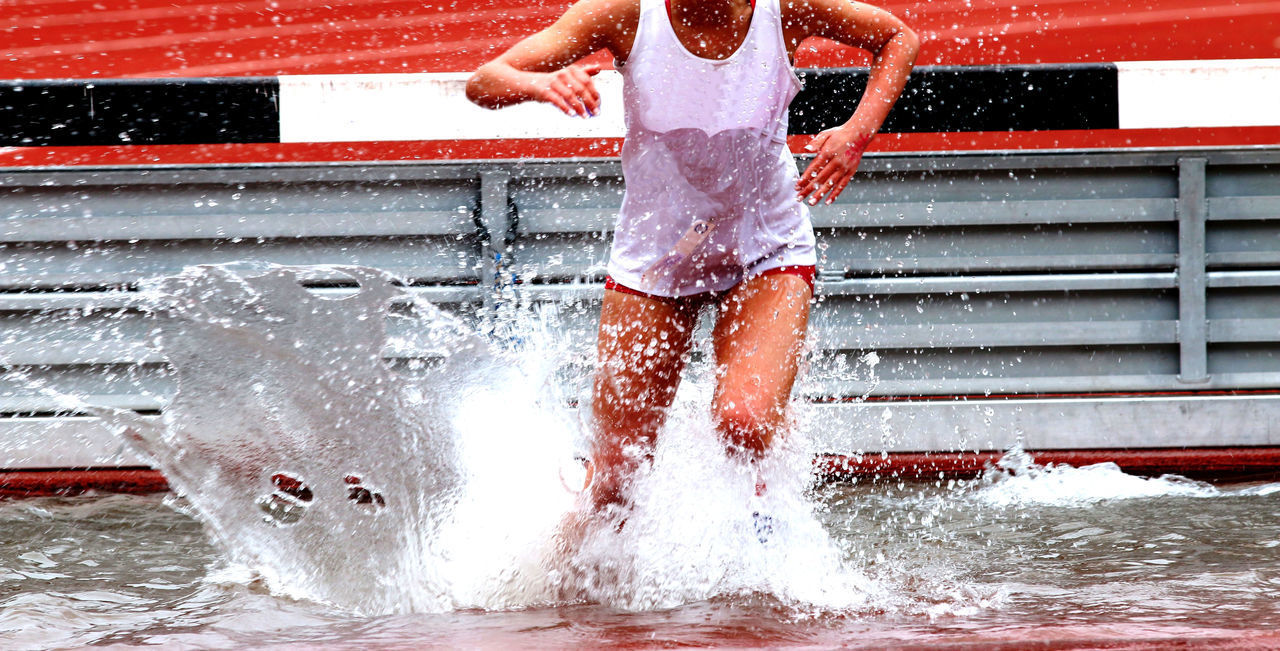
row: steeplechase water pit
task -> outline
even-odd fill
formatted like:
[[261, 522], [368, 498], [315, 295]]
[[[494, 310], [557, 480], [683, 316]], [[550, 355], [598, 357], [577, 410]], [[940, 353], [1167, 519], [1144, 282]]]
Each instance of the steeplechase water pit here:
[[[0, 271], [0, 635], [5, 647], [342, 648], [462, 647], [1277, 648], [1280, 416], [1280, 163], [1274, 2], [1116, 9], [1093, 4], [888, 5], [928, 37], [920, 68], [855, 183], [836, 205], [813, 211], [823, 257], [807, 367], [795, 394], [792, 435], [764, 464], [767, 494], [717, 444], [705, 408], [712, 387], [705, 314], [689, 374], [626, 527], [566, 544], [557, 535], [582, 481], [583, 415], [604, 259], [623, 184], [616, 161], [621, 115], [607, 112], [588, 124], [518, 110], [491, 122], [468, 119], [459, 80], [499, 49], [548, 21], [562, 8], [517, 0], [488, 8], [374, 1], [319, 7], [304, 3], [213, 5], [195, 20], [189, 9], [147, 0], [125, 4], [15, 3], [9, 55], [0, 62], [2, 264]], [[824, 98], [852, 102], [865, 76], [849, 53], [822, 42], [797, 55], [806, 89], [791, 109], [792, 151], [843, 116], [824, 110]], [[616, 75], [600, 76], [607, 108], [620, 106]]]
[[[584, 388], [591, 349], [561, 326], [559, 312], [502, 305], [496, 329], [482, 334], [403, 287], [396, 277], [370, 269], [228, 265], [195, 268], [139, 287], [136, 308], [151, 314], [150, 345], [167, 360], [178, 391], [158, 417], [88, 403], [34, 375], [12, 374], [66, 410], [95, 415], [163, 472], [177, 492], [167, 496], [80, 496], [9, 500], [0, 505], [0, 527], [6, 532], [4, 634], [16, 647], [43, 648], [104, 644], [215, 647], [592, 646], [726, 645], [749, 646], [1155, 648], [1168, 644], [1276, 645], [1280, 483], [1213, 485], [1175, 477], [1143, 478], [1104, 463], [1080, 468], [1038, 465], [1016, 448], [976, 478], [905, 482], [888, 476], [856, 482], [814, 483], [812, 432], [821, 431], [820, 405], [796, 405], [796, 433], [762, 465], [770, 492], [754, 496], [755, 476], [724, 454], [703, 407], [711, 387], [708, 369], [694, 366], [652, 464], [638, 481], [634, 511], [622, 531], [598, 531], [568, 548], [556, 533], [575, 502], [571, 487], [581, 480], [582, 429], [565, 407]], [[303, 280], [318, 271], [353, 281], [341, 293], [307, 291]], [[770, 513], [767, 531], [752, 515]]]
[[[701, 329], [692, 368], [628, 525], [566, 548], [556, 537], [581, 478], [585, 431], [578, 412], [590, 374], [598, 285], [586, 282], [608, 239], [599, 229], [621, 187], [612, 164], [410, 165], [9, 171], [13, 225], [6, 293], [6, 484], [13, 491], [157, 487], [140, 468], [157, 468], [176, 492], [160, 496], [51, 497], [5, 501], [5, 636], [27, 649], [95, 644], [300, 647], [715, 644], [729, 646], [1054, 646], [1274, 645], [1275, 483], [1214, 485], [1133, 475], [1112, 464], [1052, 468], [1031, 458], [1112, 459], [1133, 470], [1261, 479], [1273, 471], [1268, 327], [1275, 272], [1229, 267], [1229, 260], [1266, 257], [1265, 214], [1273, 152], [1084, 154], [1109, 166], [1081, 165], [1081, 155], [871, 159], [865, 169], [878, 180], [850, 196], [906, 227], [829, 224], [823, 232], [828, 264], [857, 271], [820, 278], [811, 357], [794, 406], [794, 434], [766, 463], [767, 497], [754, 497], [754, 478], [723, 454], [705, 412], [711, 388], [706, 331]], [[1175, 333], [1184, 286], [1203, 284], [1211, 320], [1198, 343]], [[969, 258], [927, 254], [939, 229], [969, 247]], [[1058, 219], [1047, 254], [1029, 257], [1020, 249]], [[1187, 392], [1178, 364], [1193, 372], [1203, 358], [1213, 377]], [[1202, 255], [1180, 255], [1197, 222], [1210, 232]], [[1200, 196], [1199, 222], [1176, 207]], [[943, 187], [957, 194], [951, 201], [918, 201]], [[861, 477], [856, 483], [815, 481], [821, 473]], [[882, 278], [884, 265], [917, 271]], [[323, 257], [337, 264], [280, 265]], [[1084, 225], [1070, 215], [1102, 209]]]

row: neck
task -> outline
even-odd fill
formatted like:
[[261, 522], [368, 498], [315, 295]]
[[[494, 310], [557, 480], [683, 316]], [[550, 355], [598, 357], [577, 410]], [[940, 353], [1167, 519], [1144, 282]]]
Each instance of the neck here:
[[751, 0], [669, 0], [670, 13], [673, 20], [691, 27], [721, 27], [731, 24], [745, 13], [749, 13], [751, 9]]

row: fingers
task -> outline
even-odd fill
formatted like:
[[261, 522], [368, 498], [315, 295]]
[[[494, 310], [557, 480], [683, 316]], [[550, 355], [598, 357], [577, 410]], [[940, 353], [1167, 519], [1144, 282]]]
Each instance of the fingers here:
[[843, 190], [856, 171], [860, 154], [853, 157], [828, 155], [816, 158], [806, 171], [802, 181], [802, 186], [798, 193], [801, 200], [806, 200], [811, 205], [816, 205], [825, 195], [828, 205]]
[[825, 168], [832, 158], [830, 152], [825, 151], [821, 151], [810, 163], [806, 168], [797, 181], [796, 185], [796, 189], [799, 195], [803, 196], [808, 193], [821, 170]]
[[584, 66], [574, 65], [549, 74], [549, 82], [543, 99], [553, 104], [570, 116], [591, 117], [600, 109], [600, 96], [591, 77], [600, 71], [600, 65]]
[[863, 154], [871, 139], [871, 134], [864, 135], [851, 142], [842, 137], [832, 142], [829, 134], [824, 133], [815, 138], [807, 148], [812, 149], [821, 137], [820, 151], [806, 169], [797, 183], [797, 194], [800, 199], [814, 205], [825, 198], [825, 203], [830, 204], [846, 187], [857, 169]]
[[854, 170], [850, 169], [845, 169], [832, 174], [824, 180], [818, 190], [810, 199], [810, 204], [815, 205], [818, 201], [823, 200], [825, 204], [830, 205], [838, 194], [846, 186], [853, 175]]
[[801, 196], [802, 201], [806, 198], [810, 205], [816, 205], [837, 180], [852, 175], [852, 170], [847, 169], [837, 160], [831, 160], [821, 168], [811, 175], [807, 186]]
[[824, 131], [813, 137], [805, 147], [806, 150], [811, 151], [820, 151], [826, 142], [830, 137], [830, 132]]
[[[838, 163], [830, 152], [824, 151], [819, 153], [805, 170], [799, 179], [797, 193], [802, 200], [812, 193], [832, 172], [832, 167]], [[817, 199], [809, 201], [813, 203]]]
[[831, 136], [829, 130], [818, 134], [805, 146], [806, 150], [819, 152], [806, 168], [797, 181], [796, 186], [797, 194], [802, 198], [812, 191], [814, 181], [819, 173], [831, 159], [831, 153], [824, 148]]
[[558, 107], [567, 114], [571, 116], [586, 116], [586, 109], [578, 95], [572, 88], [570, 83], [560, 78], [553, 78], [550, 83], [546, 99]]
[[842, 192], [851, 180], [854, 174], [850, 173], [837, 183], [827, 196], [825, 203], [828, 205], [832, 203]]
[[556, 82], [552, 82], [551, 86], [542, 95], [542, 99], [554, 105], [568, 115], [573, 116], [578, 114], [566, 98], [566, 93], [556, 90]]
[[600, 96], [591, 77], [600, 71], [599, 66], [595, 64], [595, 72], [590, 71], [586, 66], [573, 66], [568, 69], [576, 82], [575, 87], [581, 89], [581, 98], [590, 113], [594, 115], [599, 109], [600, 101]]
[[850, 148], [845, 151], [844, 161], [840, 172], [828, 178], [827, 182], [817, 196], [821, 197], [825, 194], [825, 203], [829, 205], [839, 196], [851, 180], [859, 167], [860, 161], [872, 136], [868, 135], [855, 142]]

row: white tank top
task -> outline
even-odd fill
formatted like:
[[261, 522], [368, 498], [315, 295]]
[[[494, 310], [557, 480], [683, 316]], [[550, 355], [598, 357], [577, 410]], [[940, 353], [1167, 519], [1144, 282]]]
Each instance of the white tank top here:
[[814, 264], [813, 235], [807, 208], [795, 195], [796, 165], [786, 145], [788, 106], [800, 88], [784, 46], [778, 0], [757, 0], [745, 40], [733, 54], [721, 61], [692, 55], [676, 38], [663, 0], [642, 0], [639, 23], [629, 58], [622, 67], [627, 133], [621, 158], [626, 187], [609, 264], [609, 274], [620, 284], [664, 297], [730, 289], [746, 276], [779, 265]]

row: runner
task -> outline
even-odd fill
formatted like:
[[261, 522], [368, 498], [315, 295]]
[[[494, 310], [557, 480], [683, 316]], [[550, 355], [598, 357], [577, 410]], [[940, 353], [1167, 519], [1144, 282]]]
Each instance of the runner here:
[[[627, 133], [621, 156], [626, 188], [612, 247], [601, 317], [592, 404], [595, 432], [589, 486], [592, 502], [600, 512], [627, 505], [627, 479], [652, 456], [653, 444], [674, 397], [700, 308], [714, 304], [717, 314], [713, 335], [717, 383], [712, 406], [716, 426], [728, 450], [751, 463], [763, 456], [785, 426], [787, 406], [801, 359], [815, 274], [814, 235], [805, 203], [830, 202], [847, 186], [865, 150], [903, 88], [918, 50], [918, 38], [899, 20], [881, 9], [847, 0], [581, 0], [545, 30], [522, 41], [475, 73], [466, 87], [470, 100], [494, 109], [523, 101], [547, 101], [572, 116], [592, 117], [602, 101], [592, 81], [600, 66], [575, 62], [604, 48], [611, 53], [623, 77]], [[817, 135], [807, 147], [817, 155], [800, 176], [786, 144], [788, 107], [801, 86], [791, 66], [797, 46], [815, 35], [869, 50], [874, 56], [866, 92], [847, 123]]]

